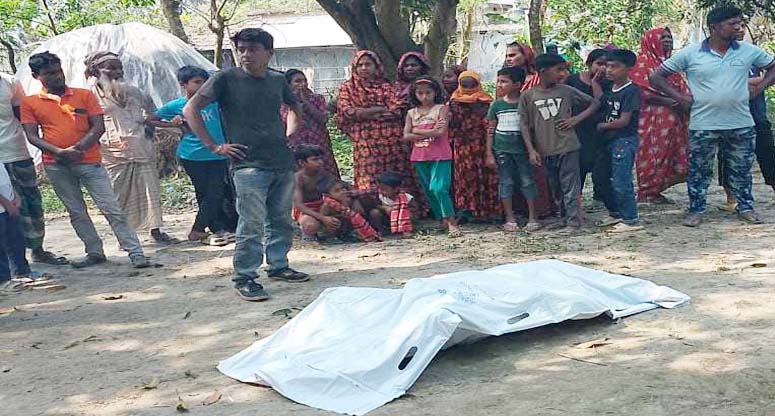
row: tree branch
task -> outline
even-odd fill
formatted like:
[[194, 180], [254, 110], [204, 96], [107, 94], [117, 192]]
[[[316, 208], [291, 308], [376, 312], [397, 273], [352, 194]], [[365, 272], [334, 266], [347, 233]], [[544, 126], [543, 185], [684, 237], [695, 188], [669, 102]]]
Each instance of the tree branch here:
[[6, 48], [8, 57], [8, 61], [10, 66], [13, 73], [17, 73], [17, 68], [15, 62], [16, 57], [15, 53], [14, 46], [4, 38], [0, 38], [0, 43]]
[[425, 51], [432, 65], [431, 72], [438, 77], [443, 72], [444, 60], [450, 44], [450, 40], [452, 36], [456, 32], [457, 20], [456, 20], [458, 0], [438, 0], [437, 4], [434, 10], [428, 33], [425, 39]]

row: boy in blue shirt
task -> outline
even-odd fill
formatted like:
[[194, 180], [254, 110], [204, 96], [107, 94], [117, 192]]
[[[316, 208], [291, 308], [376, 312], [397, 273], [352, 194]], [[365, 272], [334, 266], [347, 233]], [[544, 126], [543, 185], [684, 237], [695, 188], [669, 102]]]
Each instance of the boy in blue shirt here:
[[605, 195], [604, 202], [609, 212], [610, 217], [599, 224], [601, 226], [615, 226], [609, 231], [619, 233], [642, 230], [639, 220], [632, 173], [638, 146], [638, 129], [640, 88], [629, 79], [629, 71], [636, 64], [637, 56], [629, 50], [616, 50], [608, 53], [608, 60], [606, 66], [606, 76], [612, 83], [610, 89], [605, 92], [602, 101], [604, 105], [604, 122], [599, 123], [597, 127], [604, 135], [608, 144], [606, 148], [610, 158], [611, 174], [611, 192]]
[[[184, 169], [191, 179], [194, 188], [199, 209], [188, 239], [192, 241], [200, 241], [205, 244], [222, 246], [234, 241], [234, 236], [231, 232], [235, 229], [236, 221], [227, 211], [227, 205], [223, 202], [231, 199], [230, 185], [228, 179], [229, 166], [227, 157], [213, 153], [188, 127], [183, 116], [183, 109], [187, 102], [199, 89], [210, 76], [204, 69], [193, 66], [184, 66], [177, 71], [177, 78], [186, 96], [168, 102], [155, 112], [157, 117], [183, 129], [183, 135], [177, 150], [177, 154]], [[225, 143], [218, 104], [213, 101], [201, 111], [206, 127], [217, 144]], [[209, 228], [210, 234], [205, 230]]]

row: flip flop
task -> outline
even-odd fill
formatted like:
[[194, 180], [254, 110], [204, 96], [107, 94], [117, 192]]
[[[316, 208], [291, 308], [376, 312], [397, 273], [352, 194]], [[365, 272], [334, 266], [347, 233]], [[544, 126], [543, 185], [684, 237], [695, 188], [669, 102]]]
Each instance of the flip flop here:
[[519, 227], [518, 223], [514, 222], [507, 222], [502, 226], [503, 231], [508, 232], [515, 232], [519, 231]]
[[152, 236], [154, 240], [156, 243], [165, 244], [177, 244], [181, 242], [179, 239], [170, 236], [166, 233], [162, 232], [156, 236]]
[[534, 232], [539, 231], [542, 227], [542, 225], [538, 222], [528, 222], [524, 228], [526, 232]]
[[214, 234], [210, 234], [205, 237], [199, 240], [203, 244], [213, 246], [219, 246], [217, 247], [228, 245], [229, 243], [228, 239], [222, 237]]
[[65, 257], [57, 256], [51, 252], [47, 251], [44, 251], [38, 254], [33, 254], [32, 257], [33, 262], [46, 264], [53, 265], [66, 265], [70, 263]]

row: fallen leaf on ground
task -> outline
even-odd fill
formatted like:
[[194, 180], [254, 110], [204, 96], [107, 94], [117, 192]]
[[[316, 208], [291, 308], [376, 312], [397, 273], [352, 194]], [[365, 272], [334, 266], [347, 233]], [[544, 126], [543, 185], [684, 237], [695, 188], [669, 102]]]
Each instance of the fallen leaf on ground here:
[[197, 379], [195, 378], [199, 377], [190, 370], [186, 370], [184, 373], [184, 375], [188, 378]]
[[104, 300], [109, 301], [122, 299], [125, 297], [122, 295], [119, 295], [115, 296], [109, 296], [103, 297]]
[[222, 393], [215, 391], [214, 393], [204, 400], [202, 404], [205, 406], [208, 406], [216, 403], [221, 399], [222, 395]]
[[290, 319], [294, 316], [300, 311], [303, 309], [296, 307], [288, 307], [290, 308], [285, 308], [273, 311], [271, 315], [274, 316], [284, 316], [289, 319]]
[[359, 255], [358, 258], [363, 259], [363, 258], [376, 257], [381, 255], [380, 251], [375, 253], [369, 254]]
[[64, 350], [66, 350], [74, 347], [82, 343], [97, 341], [98, 340], [97, 336], [93, 335], [90, 336], [82, 340], [75, 341], [71, 343], [64, 347]]
[[176, 406], [176, 411], [180, 412], [181, 413], [188, 412], [189, 409], [188, 408], [186, 404], [179, 395], [178, 400], [178, 402]]
[[184, 316], [183, 318], [184, 320], [189, 318], [191, 315], [191, 311], [187, 311]]
[[767, 267], [767, 264], [765, 263], [754, 263], [750, 266], [756, 268], [762, 268]]
[[147, 390], [149, 390], [156, 389], [159, 385], [161, 381], [158, 377], [154, 377], [151, 381], [147, 383], [142, 386], [142, 389]]
[[0, 309], [0, 315], [4, 315], [12, 313], [17, 312], [20, 310], [15, 307], [11, 307], [11, 308]]
[[596, 348], [598, 347], [612, 344], [612, 342], [606, 342], [611, 338], [605, 337], [607, 338], [603, 338], [585, 342], [580, 343], [575, 345], [575, 347], [581, 349]]
[[11, 367], [2, 367], [1, 369], [0, 367], [0, 372], [5, 373], [7, 373], [11, 371]]

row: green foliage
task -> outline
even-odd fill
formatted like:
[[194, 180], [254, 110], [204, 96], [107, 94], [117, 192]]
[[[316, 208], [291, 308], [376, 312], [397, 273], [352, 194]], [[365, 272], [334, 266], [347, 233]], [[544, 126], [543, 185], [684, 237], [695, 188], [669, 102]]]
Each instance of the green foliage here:
[[123, 0], [119, 1], [109, 0], [63, 0], [56, 2], [52, 2], [51, 6], [54, 20], [57, 27], [57, 31], [61, 33], [88, 26], [105, 23], [119, 24], [131, 21], [138, 21], [151, 24], [158, 24], [160, 20], [160, 11], [153, 0]]
[[651, 28], [655, 19], [667, 20], [676, 16], [678, 12], [674, 4], [668, 0], [551, 0], [544, 30], [546, 40], [558, 42], [567, 52], [573, 42], [582, 42], [588, 44], [603, 45], [610, 42], [620, 47], [638, 50], [640, 38], [645, 31]]
[[346, 180], [352, 180], [353, 175], [352, 143], [349, 137], [348, 137], [337, 128], [334, 117], [330, 117], [328, 125], [328, 129], [330, 136], [334, 155], [342, 178]]
[[[167, 177], [160, 180], [161, 196], [162, 207], [166, 210], [176, 211], [181, 210], [191, 210], [196, 209], [195, 191], [189, 177], [184, 174]], [[54, 191], [50, 183], [42, 182], [39, 187], [42, 197], [44, 212], [48, 215], [61, 215], [66, 214], [66, 208]], [[88, 192], [82, 188], [85, 202], [90, 209], [97, 210], [96, 206]]]

